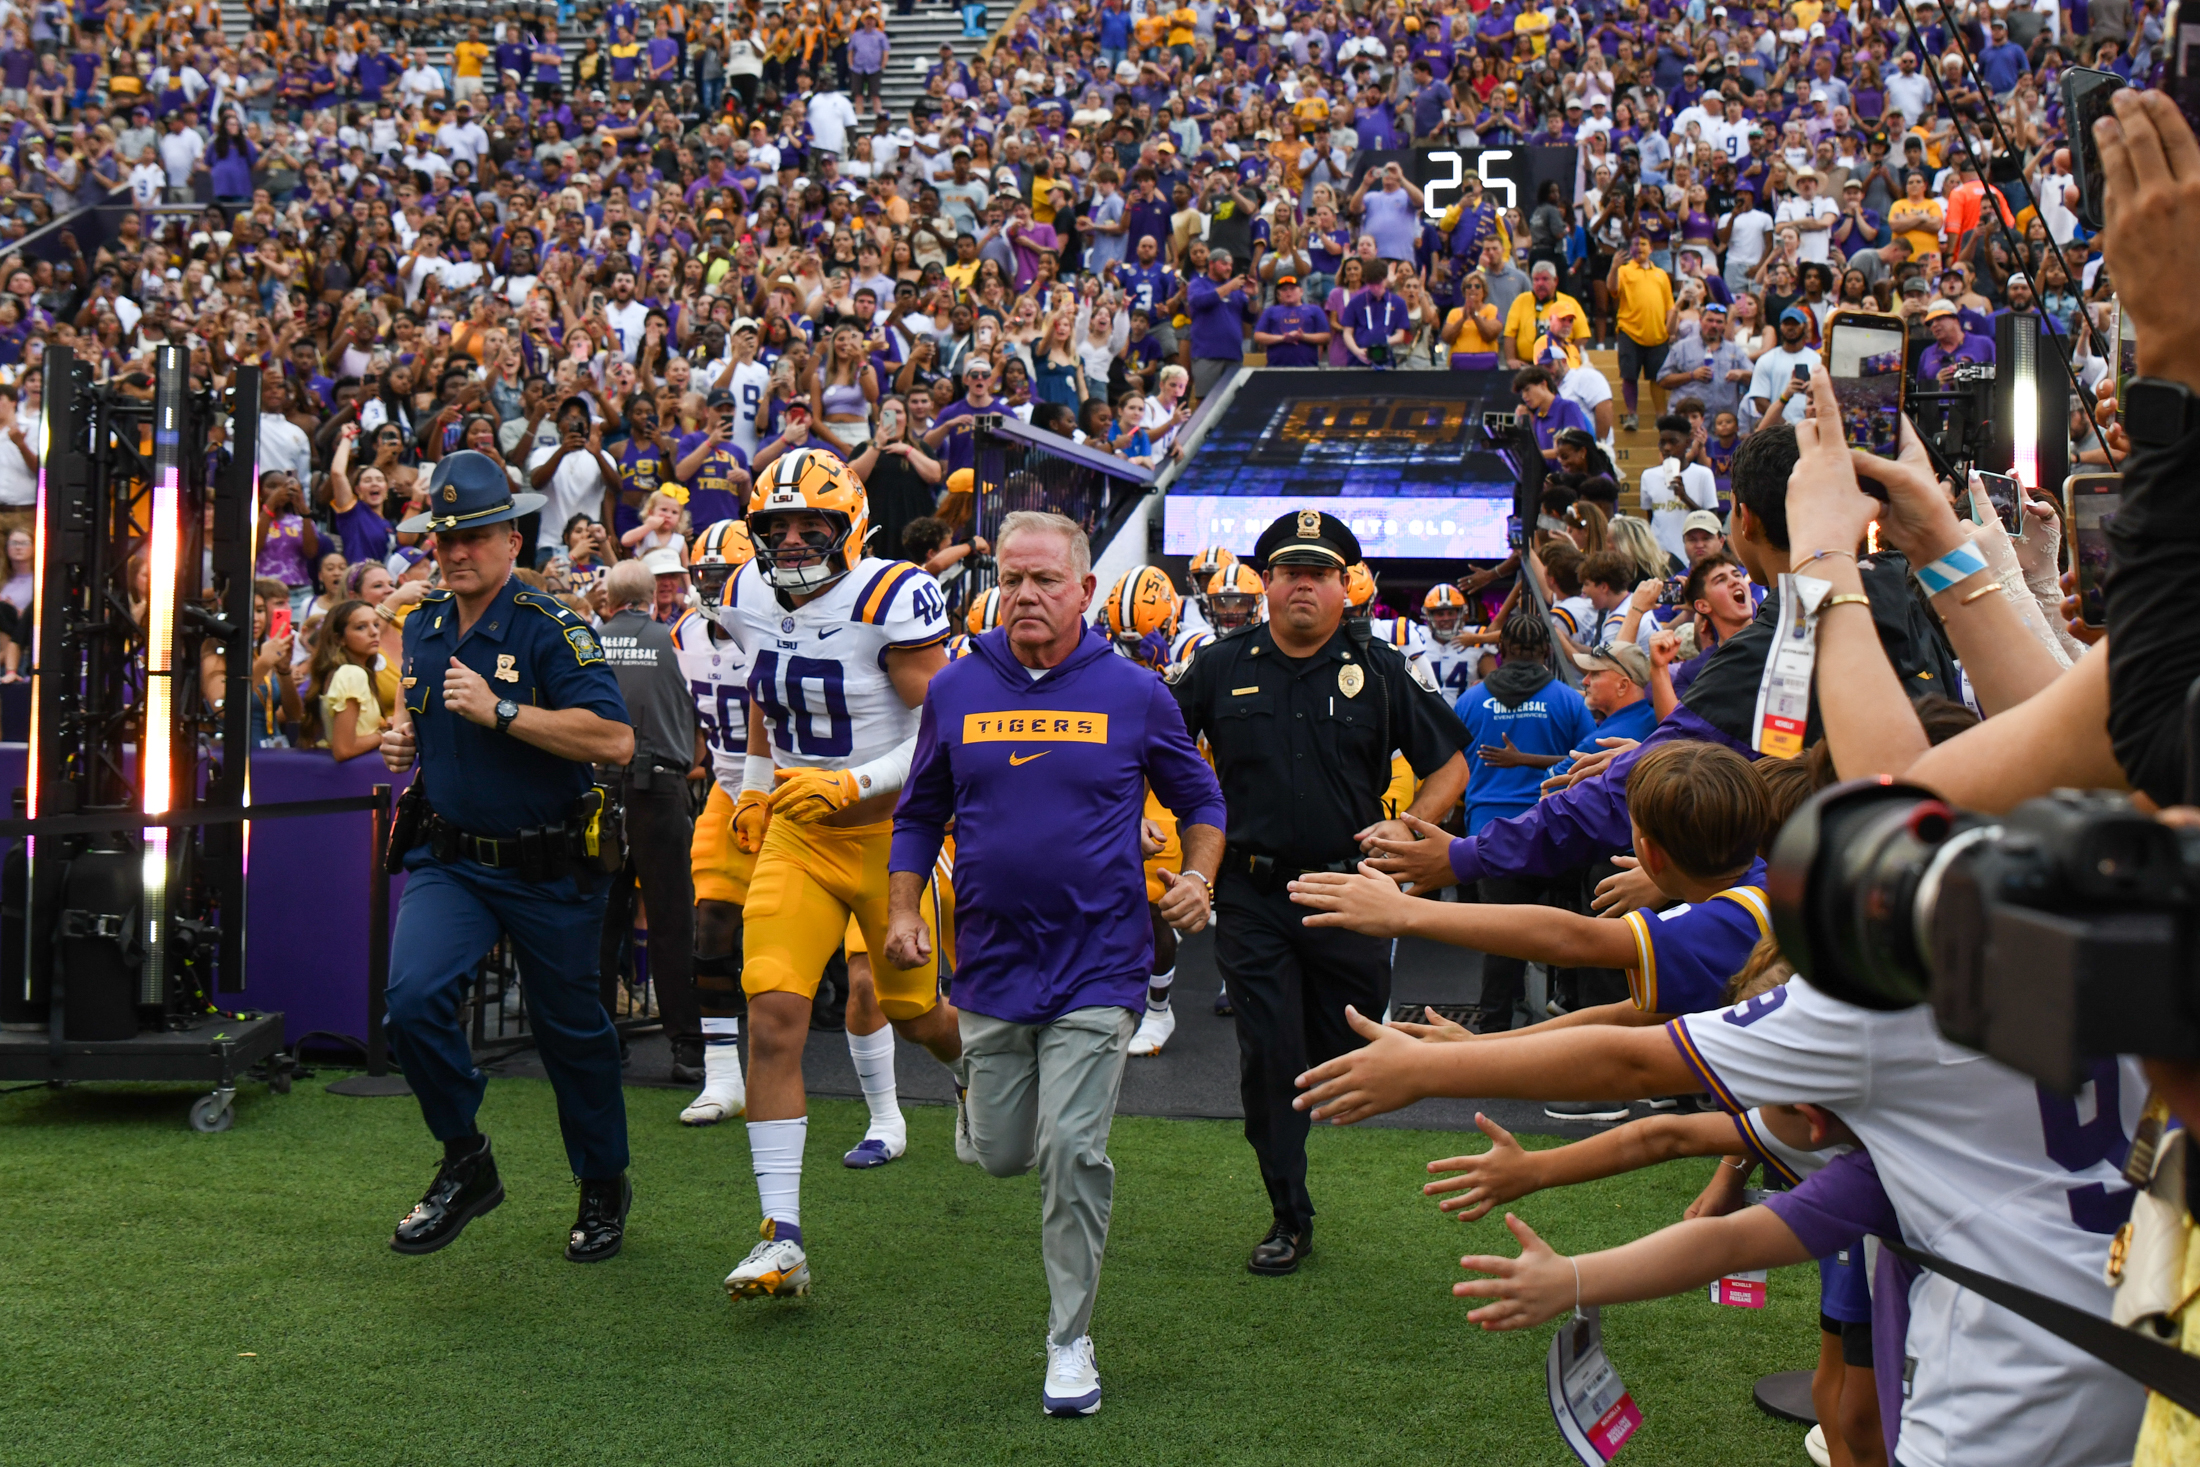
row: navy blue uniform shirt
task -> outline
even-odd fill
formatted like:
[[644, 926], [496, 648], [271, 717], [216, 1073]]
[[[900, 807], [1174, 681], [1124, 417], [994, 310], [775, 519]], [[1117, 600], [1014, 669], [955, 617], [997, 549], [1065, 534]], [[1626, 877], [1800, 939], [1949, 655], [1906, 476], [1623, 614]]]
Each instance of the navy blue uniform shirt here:
[[499, 837], [564, 821], [594, 780], [589, 764], [564, 759], [508, 734], [467, 720], [447, 708], [440, 693], [453, 656], [487, 680], [495, 695], [522, 705], [552, 709], [585, 708], [611, 721], [630, 722], [617, 685], [591, 628], [560, 603], [511, 577], [461, 641], [458, 606], [449, 590], [432, 590], [405, 620], [401, 691], [415, 730], [419, 769], [430, 803], [443, 818], [476, 835]]

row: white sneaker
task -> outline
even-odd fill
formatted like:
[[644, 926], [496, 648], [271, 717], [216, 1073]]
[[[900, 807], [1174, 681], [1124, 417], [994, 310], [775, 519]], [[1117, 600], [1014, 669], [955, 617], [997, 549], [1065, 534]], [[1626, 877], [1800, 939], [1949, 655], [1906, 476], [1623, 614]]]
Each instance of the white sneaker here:
[[1091, 1337], [1087, 1334], [1066, 1345], [1048, 1344], [1049, 1363], [1042, 1395], [1043, 1413], [1053, 1416], [1080, 1416], [1094, 1414], [1100, 1409], [1102, 1392]]
[[1822, 1424], [1813, 1426], [1806, 1435], [1805, 1442], [1806, 1454], [1815, 1467], [1830, 1467], [1831, 1459]]
[[737, 1300], [749, 1297], [789, 1297], [807, 1295], [811, 1278], [804, 1250], [797, 1242], [773, 1238], [773, 1221], [766, 1218], [761, 1227], [762, 1239], [723, 1282], [730, 1300]]
[[967, 1096], [967, 1062], [959, 1061], [953, 1068], [956, 1085], [955, 1151], [958, 1162], [971, 1165], [981, 1165], [981, 1159], [970, 1130]]
[[706, 1126], [745, 1115], [745, 1081], [741, 1070], [738, 1046], [734, 1044], [704, 1046], [705, 1082], [702, 1092], [679, 1114], [680, 1123], [690, 1126]]
[[1157, 1055], [1173, 1034], [1176, 1024], [1173, 1008], [1165, 1004], [1157, 1009], [1149, 1005], [1144, 1014], [1138, 1029], [1129, 1044], [1128, 1053], [1134, 1056]]

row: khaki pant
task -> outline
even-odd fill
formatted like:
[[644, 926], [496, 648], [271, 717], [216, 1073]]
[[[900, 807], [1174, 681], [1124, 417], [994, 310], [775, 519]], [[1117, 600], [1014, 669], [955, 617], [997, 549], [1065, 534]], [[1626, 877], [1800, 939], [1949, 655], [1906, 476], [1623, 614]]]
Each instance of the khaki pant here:
[[1089, 1332], [1112, 1205], [1114, 1170], [1105, 1150], [1129, 1045], [1138, 1017], [1124, 1008], [1091, 1007], [1070, 1011], [1048, 1025], [1015, 1024], [964, 1010], [959, 1014], [970, 1134], [986, 1171], [999, 1178], [1040, 1170], [1042, 1186], [1042, 1252], [1050, 1295], [1049, 1342], [1063, 1346]]

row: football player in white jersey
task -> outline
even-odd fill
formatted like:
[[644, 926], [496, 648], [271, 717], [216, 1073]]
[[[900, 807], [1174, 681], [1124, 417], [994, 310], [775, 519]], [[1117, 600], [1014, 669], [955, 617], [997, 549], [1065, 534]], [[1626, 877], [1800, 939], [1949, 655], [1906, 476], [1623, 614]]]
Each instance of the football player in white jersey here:
[[[742, 784], [747, 743], [747, 655], [725, 630], [700, 610], [690, 608], [670, 628], [680, 667], [696, 702], [699, 735], [706, 750], [713, 777], [706, 806], [696, 823], [690, 854], [695, 892], [696, 984], [703, 1015], [705, 1081], [702, 1092], [679, 1116], [684, 1125], [709, 1125], [744, 1114], [746, 1100], [738, 1049], [741, 908], [746, 899], [756, 856], [738, 848], [731, 821]], [[702, 608], [721, 606], [730, 577], [754, 556], [746, 522], [731, 519], [709, 526], [697, 540], [689, 573]]]
[[1444, 697], [1454, 703], [1477, 682], [1476, 671], [1485, 649], [1473, 639], [1466, 623], [1467, 601], [1454, 585], [1444, 581], [1431, 586], [1422, 603], [1429, 640], [1429, 663]]
[[[1678, 1094], [1707, 1089], [1728, 1112], [1784, 1103], [1819, 1105], [1840, 1118], [1869, 1152], [1911, 1244], [2106, 1318], [2112, 1299], [2102, 1271], [2134, 1195], [2120, 1173], [2148, 1089], [2136, 1059], [2098, 1062], [2078, 1097], [2062, 1096], [1940, 1036], [1928, 1005], [1885, 1013], [1844, 1004], [1799, 978], [1730, 1009], [1686, 1016], [1657, 1029], [1590, 1026], [1486, 1044], [1427, 1044], [1350, 1015], [1369, 1045], [1310, 1070], [1298, 1104], [1316, 1119], [1348, 1124], [1433, 1095], [1558, 1099], [1583, 1086], [1625, 1094]], [[1907, 1352], [1912, 1369], [1896, 1453], [1905, 1467], [1948, 1467], [2023, 1462], [2030, 1467], [2102, 1467], [2131, 1460], [2145, 1392], [2115, 1369], [1930, 1270], [1913, 1283]]]
[[819, 977], [853, 917], [871, 954], [877, 1004], [892, 1028], [951, 1065], [961, 1056], [956, 1014], [938, 995], [936, 958], [910, 970], [884, 959], [891, 813], [913, 755], [921, 705], [931, 677], [945, 664], [950, 623], [938, 583], [914, 565], [862, 556], [869, 515], [864, 490], [842, 462], [822, 450], [798, 450], [775, 461], [760, 475], [748, 520], [757, 553], [733, 578], [716, 616], [750, 658], [748, 743], [734, 823], [737, 843], [758, 856], [744, 912], [742, 985], [749, 1001], [748, 1127], [763, 1216], [760, 1242], [724, 1281], [730, 1298], [806, 1293], [811, 1279], [800, 1226], [800, 1183], [808, 1120], [800, 1066]]

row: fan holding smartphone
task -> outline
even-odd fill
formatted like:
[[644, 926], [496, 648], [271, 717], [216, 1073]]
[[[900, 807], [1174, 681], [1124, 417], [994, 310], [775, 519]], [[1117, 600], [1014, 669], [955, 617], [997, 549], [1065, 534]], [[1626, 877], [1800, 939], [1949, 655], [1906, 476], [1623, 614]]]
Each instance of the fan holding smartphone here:
[[1834, 313], [1828, 324], [1828, 367], [1847, 442], [1883, 458], [1896, 458], [1899, 448], [1899, 428], [1904, 409], [1906, 330], [1900, 319], [1875, 313], [1845, 310]]

